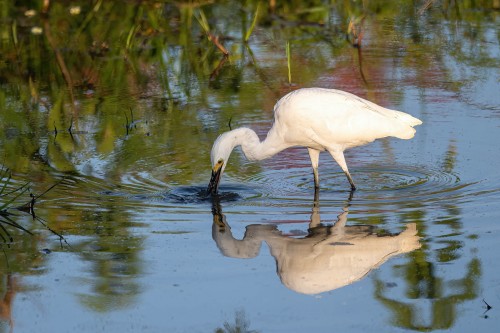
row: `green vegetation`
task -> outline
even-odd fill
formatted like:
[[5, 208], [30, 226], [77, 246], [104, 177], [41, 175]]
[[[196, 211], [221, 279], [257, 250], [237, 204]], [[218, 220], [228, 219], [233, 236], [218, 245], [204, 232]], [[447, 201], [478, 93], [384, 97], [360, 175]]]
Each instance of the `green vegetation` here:
[[[450, 50], [459, 61], [494, 68], [498, 68], [498, 58], [491, 54], [483, 40], [491, 38], [483, 25], [498, 18], [497, 1], [464, 2], [448, 1], [397, 2], [375, 1], [303, 1], [185, 2], [136, 2], [124, 5], [119, 1], [98, 0], [77, 6], [65, 1], [35, 1], [25, 2], [3, 1], [0, 5], [0, 86], [0, 134], [7, 167], [23, 172], [31, 170], [30, 156], [42, 151], [42, 162], [61, 172], [75, 172], [75, 154], [90, 158], [94, 152], [104, 155], [118, 168], [124, 168], [123, 156], [112, 156], [121, 143], [153, 150], [155, 146], [148, 137], [129, 135], [126, 140], [130, 109], [137, 122], [135, 126], [141, 134], [151, 135], [155, 142], [166, 142], [176, 153], [176, 169], [186, 169], [183, 152], [192, 159], [200, 141], [209, 142], [227, 123], [230, 118], [239, 119], [238, 108], [249, 111], [266, 110], [292, 81], [299, 86], [318, 85], [318, 79], [333, 60], [341, 62], [351, 58], [351, 45], [376, 43], [395, 53], [410, 71], [416, 65], [425, 69], [412, 80], [423, 89], [430, 84], [426, 72], [438, 68], [450, 84], [443, 89], [456, 93], [467, 81], [448, 69], [442, 52]], [[382, 63], [362, 62], [359, 54], [360, 72], [369, 87]], [[271, 93], [265, 101], [255, 101], [256, 85], [254, 78]], [[212, 125], [203, 122], [202, 112], [209, 112], [217, 120]], [[167, 164], [172, 160], [168, 154], [158, 154], [157, 165]], [[127, 166], [139, 162], [141, 156], [128, 156]], [[180, 138], [188, 147], [175, 147]], [[187, 171], [187, 181], [198, 179]], [[397, 51], [400, 44], [412, 52]], [[368, 24], [373, 31], [367, 36], [365, 29]], [[19, 133], [31, 133], [30, 141]], [[201, 157], [193, 163], [202, 164], [206, 161]], [[448, 29], [447, 21], [459, 28]]]

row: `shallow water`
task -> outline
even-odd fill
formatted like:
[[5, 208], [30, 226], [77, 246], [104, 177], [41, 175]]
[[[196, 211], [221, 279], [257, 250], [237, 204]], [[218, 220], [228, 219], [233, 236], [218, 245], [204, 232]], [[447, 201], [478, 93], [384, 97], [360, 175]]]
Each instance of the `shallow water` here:
[[[500, 216], [500, 103], [498, 12], [490, 8], [430, 8], [420, 16], [410, 15], [421, 8], [403, 2], [402, 9], [386, 5], [379, 8], [307, 3], [306, 8], [278, 7], [276, 17], [261, 9], [261, 17], [246, 46], [241, 40], [241, 27], [250, 25], [257, 4], [249, 1], [243, 9], [231, 2], [202, 6], [210, 22], [222, 34], [232, 56], [220, 64], [220, 52], [205, 38], [196, 18], [197, 9], [173, 4], [112, 6], [109, 1], [97, 9], [82, 7], [82, 14], [66, 18], [67, 8], [53, 4], [48, 25], [38, 16], [27, 18], [24, 8], [9, 7], [16, 19], [2, 18], [11, 27], [15, 19], [20, 38], [3, 58], [0, 154], [12, 175], [5, 188], [13, 191], [27, 182], [36, 198], [33, 213], [15, 209], [31, 201], [27, 191], [4, 208], [14, 215], [1, 216], [2, 227], [0, 330], [20, 332], [204, 332], [208, 331], [311, 332], [419, 331], [492, 332], [499, 326], [500, 284], [499, 258]], [[247, 162], [240, 151], [233, 152], [216, 199], [207, 196], [210, 145], [220, 132], [240, 126], [253, 127], [262, 138], [272, 124], [272, 105], [292, 88], [319, 86], [346, 90], [388, 107], [405, 111], [423, 120], [414, 139], [408, 141], [388, 138], [346, 152], [346, 159], [358, 190], [351, 194], [346, 177], [327, 153], [320, 156], [320, 196], [315, 198], [310, 162], [306, 148], [292, 148], [262, 162]], [[39, 51], [43, 66], [27, 54], [30, 76], [12, 58], [19, 46]], [[63, 34], [50, 35], [50, 25], [80, 35], [69, 51], [54, 44], [65, 39]], [[351, 47], [349, 16], [364, 30], [361, 48]], [[55, 52], [60, 49], [74, 83], [69, 90]], [[86, 41], [99, 31], [112, 43], [110, 49]], [[289, 86], [285, 46], [291, 40], [291, 70], [293, 86]], [[136, 18], [138, 12], [149, 18], [128, 27], [122, 17]], [[38, 24], [44, 28], [42, 35], [33, 35], [31, 27]], [[108, 31], [108, 20], [116, 21], [115, 29]], [[12, 220], [32, 233], [14, 227]], [[191, 14], [191, 30], [184, 26]], [[2, 196], [2, 204], [14, 194]]]

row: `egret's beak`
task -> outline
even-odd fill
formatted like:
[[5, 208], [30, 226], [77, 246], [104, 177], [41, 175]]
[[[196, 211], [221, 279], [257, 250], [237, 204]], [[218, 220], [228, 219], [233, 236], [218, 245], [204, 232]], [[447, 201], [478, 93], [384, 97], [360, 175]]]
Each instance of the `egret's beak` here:
[[206, 192], [212, 195], [216, 195], [218, 191], [219, 184], [222, 172], [222, 165], [224, 164], [220, 163], [222, 164], [216, 164], [212, 170], [211, 178]]

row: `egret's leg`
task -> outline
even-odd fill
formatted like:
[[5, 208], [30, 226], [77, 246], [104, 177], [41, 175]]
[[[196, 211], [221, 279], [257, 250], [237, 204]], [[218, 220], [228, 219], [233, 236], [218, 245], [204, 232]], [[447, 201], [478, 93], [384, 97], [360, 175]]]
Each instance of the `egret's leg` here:
[[319, 188], [319, 172], [318, 174], [319, 157], [320, 151], [312, 148], [308, 148], [308, 150], [312, 165], [314, 177], [315, 190]]
[[312, 208], [311, 221], [309, 224], [310, 229], [321, 225], [320, 213], [319, 200], [319, 189], [315, 187], [314, 196], [313, 206]]
[[348, 170], [343, 151], [328, 150], [334, 159], [339, 165], [342, 169], [346, 175], [351, 186], [352, 191], [356, 190], [353, 180]]

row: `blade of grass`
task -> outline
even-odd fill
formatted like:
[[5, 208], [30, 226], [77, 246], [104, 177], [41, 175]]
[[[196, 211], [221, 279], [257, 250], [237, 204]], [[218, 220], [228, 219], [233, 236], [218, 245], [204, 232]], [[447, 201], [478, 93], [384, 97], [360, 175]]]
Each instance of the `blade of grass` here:
[[83, 22], [78, 29], [74, 36], [74, 39], [77, 40], [80, 34], [85, 30], [87, 26], [94, 17], [99, 10], [102, 4], [103, 0], [98, 0], [92, 9], [85, 18]]
[[47, 225], [46, 221], [39, 217], [35, 218], [48, 230], [52, 233], [58, 237], [62, 246], [62, 241], [63, 241], [69, 246], [67, 247], [71, 247], [64, 237], [62, 235], [55, 231]]
[[0, 207], [0, 211], [3, 210], [16, 200], [22, 195], [29, 189], [27, 186], [30, 183], [28, 182], [19, 188], [18, 191], [17, 195], [13, 196], [10, 200], [6, 202], [1, 206]]
[[[0, 195], [1, 197], [11, 179], [11, 174], [9, 173], [8, 172], [8, 169], [4, 169], [2, 166], [2, 168], [0, 171], [0, 178], [3, 182], [3, 185], [0, 191]], [[8, 174], [7, 180], [5, 181], [3, 181], [3, 180], [7, 174], [7, 172]]]
[[288, 74], [288, 79], [290, 85], [292, 81], [291, 78], [291, 59], [290, 44], [288, 40], [286, 43], [286, 54], [287, 58]]
[[134, 36], [135, 36], [137, 32], [140, 28], [140, 26], [138, 23], [137, 25], [133, 25], [129, 31], [126, 42], [126, 50], [130, 50], [130, 49], [132, 45], [132, 40]]
[[225, 56], [229, 56], [229, 52], [227, 50], [221, 43], [219, 40], [219, 36], [213, 35], [210, 31], [210, 27], [207, 19], [202, 10], [201, 9], [197, 11], [198, 15], [194, 14], [195, 17], [204, 31], [207, 36], [207, 37]]
[[258, 2], [254, 17], [253, 19], [250, 27], [246, 32], [244, 41], [247, 42], [251, 35], [256, 24], [259, 12], [260, 6], [260, 2]]
[[41, 197], [47, 193], [62, 182], [63, 181], [67, 178], [63, 178], [61, 179], [57, 182], [51, 186], [46, 190], [40, 194], [34, 197], [35, 201], [36, 200]]
[[[7, 237], [8, 237], [11, 243], [13, 240], [12, 236], [10, 234], [7, 230], [0, 221], [0, 227]], [[7, 239], [4, 237], [2, 233], [0, 233], [0, 235], [1, 239], [2, 237], [3, 243], [7, 243]]]
[[17, 25], [16, 20], [13, 20], [12, 27], [11, 26], [12, 33], [12, 37], [14, 46], [17, 47], [18, 43], [17, 34]]
[[205, 16], [203, 11], [200, 8], [194, 15], [200, 25], [204, 31], [204, 32], [208, 34], [210, 31], [210, 27], [208, 21]]
[[2, 214], [3, 220], [0, 221], [0, 223], [2, 223], [7, 224], [11, 226], [19, 229], [31, 235], [33, 235], [30, 231], [26, 229], [14, 221], [9, 217]]
[[2, 195], [4, 196], [4, 197], [12, 194], [21, 190], [30, 184], [28, 183], [30, 182], [28, 182], [23, 185], [8, 192]]

